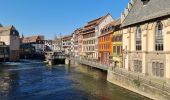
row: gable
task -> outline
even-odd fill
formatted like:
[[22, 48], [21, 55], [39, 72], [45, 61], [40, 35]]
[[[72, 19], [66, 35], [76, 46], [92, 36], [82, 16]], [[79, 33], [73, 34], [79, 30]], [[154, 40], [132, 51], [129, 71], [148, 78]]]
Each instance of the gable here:
[[122, 22], [122, 27], [124, 27], [135, 24], [142, 22], [151, 20], [157, 18], [165, 16], [170, 15], [170, 0], [150, 0], [145, 6], [142, 1], [143, 0], [133, 0], [134, 2], [134, 4], [133, 4], [131, 9], [129, 9], [131, 10], [125, 13], [129, 13], [123, 17], [125, 17], [125, 18]]
[[101, 34], [101, 31], [100, 30], [113, 21], [114, 21], [114, 20], [110, 14], [107, 16], [99, 23], [98, 27], [99, 31], [98, 36], [102, 35]]

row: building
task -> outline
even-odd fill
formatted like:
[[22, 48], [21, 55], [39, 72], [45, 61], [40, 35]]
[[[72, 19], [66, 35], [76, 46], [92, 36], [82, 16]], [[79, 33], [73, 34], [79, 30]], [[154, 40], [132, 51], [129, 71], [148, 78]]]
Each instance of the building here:
[[120, 27], [121, 25], [121, 20], [119, 19], [115, 21], [114, 26], [114, 31], [112, 35], [112, 46], [110, 47], [112, 47], [111, 51], [111, 55], [110, 58], [112, 58], [113, 63], [114, 67], [121, 68], [123, 67], [123, 60], [122, 55], [123, 57], [122, 50], [123, 43], [122, 40], [122, 31]]
[[1, 41], [0, 42], [0, 62], [3, 61], [8, 61], [9, 59], [9, 46], [5, 45], [5, 43]]
[[83, 37], [82, 32], [83, 34], [83, 28], [79, 28], [77, 31], [78, 37], [77, 36], [78, 40], [78, 55], [81, 59], [83, 56]]
[[120, 20], [118, 19], [119, 20], [115, 20], [105, 26], [101, 29], [101, 34], [98, 38], [99, 42], [99, 59], [98, 57], [99, 62], [105, 64], [114, 65], [116, 67], [120, 67], [122, 62], [122, 52], [121, 54], [122, 48], [122, 34], [120, 28]]
[[5, 44], [5, 45], [9, 46], [9, 60], [12, 61], [18, 61], [19, 59], [19, 53], [20, 39], [19, 33], [14, 26], [3, 26], [1, 27], [0, 28], [0, 41], [4, 42]]
[[35, 47], [35, 50], [37, 54], [43, 54], [45, 50], [45, 45], [44, 36], [38, 35], [40, 36], [36, 36], [24, 37], [22, 40], [22, 44], [30, 44]]
[[78, 57], [78, 39], [79, 29], [77, 29], [73, 32], [71, 42], [71, 55], [75, 57]]
[[62, 39], [62, 49], [64, 50], [65, 54], [69, 54], [70, 56], [71, 52], [71, 43], [72, 35], [66, 35], [68, 36], [64, 36]]
[[55, 37], [55, 38], [52, 42], [52, 51], [62, 51], [63, 50], [62, 47], [62, 37]]
[[123, 56], [124, 66], [127, 70], [132, 71], [143, 74], [156, 77], [161, 79], [170, 78], [170, 45], [169, 47], [170, 39], [170, 0], [162, 0], [164, 1], [156, 0], [131, 0], [131, 1], [128, 5], [121, 17], [122, 26], [121, 26], [123, 30]]
[[35, 52], [36, 54], [35, 47], [30, 44], [21, 44], [20, 47], [20, 58], [23, 59], [31, 59], [35, 57]]
[[46, 51], [52, 51], [52, 40], [44, 40], [45, 50]]
[[98, 50], [99, 54], [98, 59], [100, 63], [105, 64], [110, 64], [110, 56], [112, 49], [112, 44], [111, 46], [112, 42], [112, 35], [114, 31], [114, 25], [115, 21], [112, 21], [112, 22], [103, 27], [100, 31], [101, 31], [101, 34], [98, 38], [98, 48], [99, 52]]
[[96, 60], [98, 60], [98, 37], [101, 33], [100, 31], [104, 26], [113, 21], [113, 19], [111, 15], [109, 14], [106, 15], [101, 17], [93, 20], [87, 23], [88, 24], [84, 26], [83, 31], [83, 53], [85, 54], [83, 54], [85, 58]]

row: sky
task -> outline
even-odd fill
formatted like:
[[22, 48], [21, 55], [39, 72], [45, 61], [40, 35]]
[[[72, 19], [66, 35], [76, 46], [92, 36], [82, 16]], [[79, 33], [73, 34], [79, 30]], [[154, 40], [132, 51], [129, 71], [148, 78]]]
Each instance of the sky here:
[[66, 35], [71, 33], [77, 28], [82, 27], [89, 21], [107, 14], [108, 13], [110, 13], [114, 19], [118, 19], [119, 18], [121, 14], [127, 6], [129, 0], [0, 0], [0, 23], [4, 26], [14, 25], [16, 28], [20, 33], [20, 35], [24, 34], [24, 36], [39, 35], [43, 35], [48, 39], [53, 39], [55, 35], [62, 34], [62, 35]]

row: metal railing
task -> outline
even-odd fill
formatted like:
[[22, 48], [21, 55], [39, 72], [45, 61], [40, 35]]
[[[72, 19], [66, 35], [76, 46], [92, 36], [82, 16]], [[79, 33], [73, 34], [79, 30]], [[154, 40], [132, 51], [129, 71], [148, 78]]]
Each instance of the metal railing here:
[[86, 59], [82, 59], [74, 57], [75, 58], [71, 57], [68, 59], [76, 61], [82, 64], [90, 66], [95, 68], [100, 69], [107, 71], [109, 67], [108, 65], [101, 64], [97, 62], [91, 61]]

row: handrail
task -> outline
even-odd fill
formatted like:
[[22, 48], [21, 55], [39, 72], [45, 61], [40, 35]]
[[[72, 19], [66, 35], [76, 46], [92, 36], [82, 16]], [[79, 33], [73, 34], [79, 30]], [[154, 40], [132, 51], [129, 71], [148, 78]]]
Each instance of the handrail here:
[[107, 71], [109, 67], [106, 65], [102, 64], [92, 61], [91, 61], [84, 59], [74, 58], [70, 57], [69, 59], [77, 61], [80, 63], [94, 67], [99, 69], [106, 70]]

